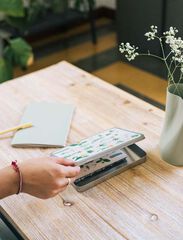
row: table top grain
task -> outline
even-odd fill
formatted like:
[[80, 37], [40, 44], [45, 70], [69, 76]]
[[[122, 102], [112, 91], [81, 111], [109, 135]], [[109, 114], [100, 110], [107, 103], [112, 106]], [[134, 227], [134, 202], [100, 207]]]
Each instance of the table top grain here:
[[[82, 193], [77, 192], [70, 186], [70, 195], [75, 203], [72, 207], [64, 207], [60, 195], [48, 200], [41, 200], [25, 194], [6, 198], [0, 202], [0, 211], [16, 229], [24, 239], [35, 240], [79, 240], [121, 240], [125, 239], [134, 240], [152, 239], [161, 240], [183, 240], [183, 168], [170, 165], [160, 159], [158, 148], [158, 144], [164, 117], [164, 112], [157, 108], [107, 83], [67, 62], [64, 61], [44, 69], [7, 82], [0, 85], [0, 131], [18, 124], [25, 108], [31, 101], [58, 101], [66, 103], [72, 103], [76, 105], [76, 109], [73, 119], [68, 139], [68, 144], [75, 142], [101, 131], [115, 126], [143, 133], [146, 138], [137, 144], [146, 151], [148, 156], [146, 162], [106, 181]], [[11, 139], [11, 134], [0, 137], [0, 168], [7, 166], [15, 159], [19, 161], [36, 157], [49, 155], [54, 149], [28, 148], [14, 148], [10, 147]]]

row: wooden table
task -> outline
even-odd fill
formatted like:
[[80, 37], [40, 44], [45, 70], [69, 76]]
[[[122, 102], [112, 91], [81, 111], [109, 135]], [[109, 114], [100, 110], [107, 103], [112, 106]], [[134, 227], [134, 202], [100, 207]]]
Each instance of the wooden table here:
[[[147, 162], [123, 173], [83, 193], [77, 193], [72, 187], [71, 192], [75, 205], [71, 207], [64, 207], [60, 195], [48, 200], [40, 200], [25, 194], [9, 197], [1, 201], [1, 212], [25, 239], [71, 240], [98, 240], [102, 239], [107, 240], [130, 239], [183, 240], [183, 169], [169, 165], [160, 159], [158, 151], [158, 143], [163, 120], [164, 112], [137, 98], [89, 74], [66, 62], [62, 62], [55, 65], [12, 81], [0, 85], [0, 130], [18, 124], [26, 104], [32, 101], [59, 101], [69, 103], [73, 103], [77, 106], [68, 140], [68, 143], [75, 142], [105, 129], [116, 126], [144, 133], [147, 138], [138, 144], [148, 153]], [[14, 159], [23, 160], [29, 158], [48, 155], [54, 149], [15, 149], [10, 147], [11, 137], [1, 138], [0, 147], [0, 168], [5, 167]]]

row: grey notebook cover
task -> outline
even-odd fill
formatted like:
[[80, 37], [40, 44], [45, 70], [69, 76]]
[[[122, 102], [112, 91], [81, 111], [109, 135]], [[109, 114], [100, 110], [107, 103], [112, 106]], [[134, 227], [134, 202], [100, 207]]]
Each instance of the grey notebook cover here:
[[65, 146], [71, 123], [72, 117], [74, 110], [74, 106], [70, 104], [57, 103], [39, 102], [32, 102], [26, 109], [21, 120], [21, 124], [24, 123], [31, 122], [33, 125], [33, 127], [17, 131], [12, 141], [11, 145], [15, 147], [60, 147]]

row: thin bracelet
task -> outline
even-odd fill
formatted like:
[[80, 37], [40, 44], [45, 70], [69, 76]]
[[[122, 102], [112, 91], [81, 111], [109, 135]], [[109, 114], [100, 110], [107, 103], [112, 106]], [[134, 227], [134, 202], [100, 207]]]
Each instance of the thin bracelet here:
[[23, 179], [22, 174], [19, 167], [17, 163], [17, 160], [13, 161], [12, 161], [11, 165], [15, 171], [16, 172], [18, 173], [19, 177], [19, 185], [18, 190], [16, 194], [18, 194], [22, 191], [23, 183]]

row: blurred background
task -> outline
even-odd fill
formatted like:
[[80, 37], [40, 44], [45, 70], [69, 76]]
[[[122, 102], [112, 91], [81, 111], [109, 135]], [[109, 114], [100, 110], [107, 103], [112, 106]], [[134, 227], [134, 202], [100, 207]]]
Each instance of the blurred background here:
[[141, 0], [139, 1], [111, 0], [15, 0], [9, 1], [5, 0], [0, 0], [0, 82], [15, 78], [51, 65], [63, 60], [68, 61], [85, 70], [143, 99], [163, 109], [165, 102], [166, 89], [167, 85], [165, 67], [156, 59], [145, 57], [140, 57], [136, 60], [129, 63], [124, 58], [119, 52], [118, 48], [121, 42], [128, 42], [140, 47], [140, 52], [147, 52], [149, 48], [154, 54], [161, 55], [160, 47], [157, 42], [147, 41], [143, 34], [149, 30], [151, 25], [157, 25], [160, 34], [171, 26], [178, 27], [180, 36], [183, 34], [181, 27], [183, 18], [181, 12], [183, 4], [181, 0], [157, 0], [149, 1]]
[[[178, 27], [180, 36], [183, 35], [183, 28], [182, 28], [183, 17], [182, 13], [183, 1], [179, 0], [141, 0], [137, 1], [133, 0], [129, 1], [123, 0], [26, 0], [0, 0], [0, 83], [38, 70], [64, 60], [68, 61], [81, 68], [126, 91], [164, 110], [167, 83], [166, 78], [166, 72], [160, 61], [148, 57], [140, 58], [129, 63], [124, 58], [119, 52], [119, 44], [122, 42], [129, 42], [140, 47], [141, 52], [146, 52], [151, 48], [151, 52], [161, 55], [159, 44], [147, 42], [143, 34], [148, 31], [151, 25], [157, 25], [160, 34], [171, 26]], [[1, 239], [15, 239], [9, 232], [4, 225], [0, 224]]]

